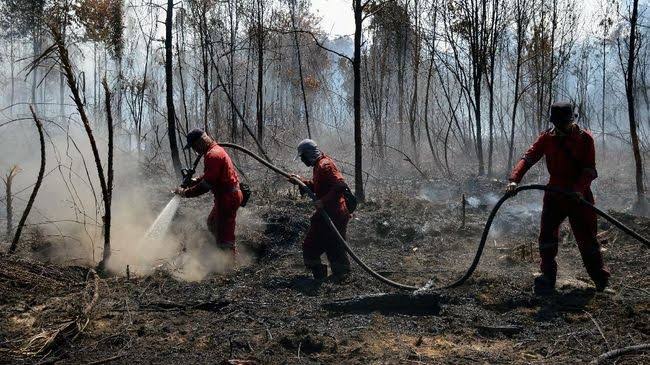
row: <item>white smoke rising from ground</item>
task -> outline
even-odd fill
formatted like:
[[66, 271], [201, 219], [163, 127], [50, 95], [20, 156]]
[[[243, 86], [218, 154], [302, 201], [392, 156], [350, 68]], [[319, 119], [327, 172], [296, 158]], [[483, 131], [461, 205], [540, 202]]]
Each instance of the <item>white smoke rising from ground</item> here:
[[[542, 198], [543, 194], [538, 192], [529, 192], [525, 198], [519, 196], [509, 200], [501, 207], [494, 220], [490, 231], [489, 238], [494, 239], [500, 238], [508, 234], [526, 234], [531, 233], [530, 231], [538, 229], [542, 208]], [[499, 198], [495, 194], [489, 193], [483, 197], [488, 204], [489, 209], [493, 208]], [[531, 239], [535, 238], [534, 234]]]
[[[206, 228], [192, 225], [195, 230], [185, 237], [185, 249], [168, 264], [175, 277], [187, 281], [198, 281], [202, 280], [211, 273], [223, 273], [239, 267], [250, 265], [253, 261], [254, 255], [246, 250], [245, 246], [238, 244], [238, 254], [235, 259], [229, 250], [222, 250], [216, 246], [214, 237], [207, 233]], [[237, 215], [236, 236], [240, 241], [244, 238], [258, 235], [264, 228], [264, 224], [252, 208], [240, 208]], [[202, 216], [201, 212], [193, 210], [193, 215]]]
[[418, 191], [417, 198], [425, 200], [435, 204], [452, 204], [460, 201], [460, 197], [459, 188], [450, 184], [442, 182], [431, 183], [423, 184]]
[[[115, 185], [113, 193], [111, 239], [112, 254], [107, 269], [118, 275], [125, 275], [127, 264], [132, 275], [148, 275], [157, 268], [184, 273], [178, 279], [199, 280], [213, 272], [225, 272], [235, 267], [234, 262], [218, 250], [204, 222], [209, 210], [191, 210], [181, 221], [176, 214], [178, 210], [193, 204], [175, 197], [168, 203], [170, 189], [176, 184], [172, 180], [158, 177], [155, 187], [142, 173], [143, 167], [134, 156], [117, 149], [115, 164]], [[46, 141], [46, 175], [22, 235], [19, 249], [23, 254], [59, 264], [94, 266], [101, 259], [103, 246], [102, 221], [103, 210], [96, 171], [92, 159], [88, 159], [92, 154], [84, 132], [71, 124], [69, 130], [61, 131], [46, 123], [47, 134]], [[27, 127], [3, 131], [0, 146], [0, 173], [5, 173], [9, 167], [17, 163], [24, 171], [14, 179], [14, 224], [16, 224], [33, 185], [39, 163], [38, 145], [23, 142], [37, 140], [36, 128]], [[105, 143], [99, 132], [96, 137], [100, 143], [100, 156], [106, 156]], [[237, 265], [250, 263], [250, 255], [243, 251]], [[202, 203], [211, 200], [211, 193], [195, 200]], [[4, 236], [5, 220], [1, 220], [0, 236]], [[165, 198], [166, 210], [156, 203]], [[150, 229], [156, 218], [157, 223]]]
[[[527, 192], [507, 201], [502, 207], [501, 207], [494, 220], [490, 230], [489, 239], [493, 240], [501, 238], [509, 234], [529, 234], [539, 226], [539, 220], [542, 208], [542, 194], [537, 192]], [[418, 192], [417, 198], [426, 200], [435, 204], [446, 204], [449, 208], [460, 209], [462, 189], [456, 186], [442, 182], [437, 182], [423, 185]], [[467, 208], [475, 212], [488, 212], [494, 207], [501, 197], [497, 192], [488, 192], [483, 194], [469, 195], [465, 198]]]

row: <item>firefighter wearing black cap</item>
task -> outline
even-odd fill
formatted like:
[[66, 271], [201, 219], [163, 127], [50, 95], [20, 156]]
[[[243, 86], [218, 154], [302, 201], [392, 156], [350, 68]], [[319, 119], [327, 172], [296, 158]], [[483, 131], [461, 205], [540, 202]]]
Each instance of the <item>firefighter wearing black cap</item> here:
[[514, 168], [509, 179], [508, 191], [514, 191], [526, 172], [544, 156], [550, 177], [548, 185], [565, 190], [575, 192], [575, 199], [569, 199], [556, 193], [546, 192], [544, 197], [539, 240], [539, 249], [541, 260], [540, 267], [542, 274], [535, 279], [534, 291], [538, 294], [549, 294], [554, 290], [557, 272], [556, 256], [558, 252], [559, 230], [561, 223], [568, 217], [573, 232], [586, 270], [594, 282], [597, 290], [602, 291], [606, 288], [610, 274], [605, 267], [599, 243], [596, 238], [597, 228], [597, 217], [595, 212], [581, 204], [577, 198], [582, 197], [593, 204], [594, 198], [591, 189], [591, 183], [597, 176], [595, 165], [595, 150], [593, 137], [590, 132], [580, 128], [574, 121], [574, 108], [570, 102], [556, 102], [551, 107], [550, 120], [554, 127], [542, 133]]
[[239, 187], [239, 179], [235, 168], [229, 156], [223, 148], [219, 145], [201, 129], [194, 129], [187, 134], [187, 144], [184, 149], [192, 148], [197, 153], [204, 156], [204, 174], [197, 178], [189, 188], [178, 187], [174, 192], [183, 197], [196, 197], [211, 191], [214, 196], [214, 204], [207, 220], [207, 225], [210, 231], [215, 237], [217, 246], [225, 250], [230, 250], [235, 257], [237, 253], [235, 238], [235, 227], [237, 210], [242, 203], [243, 197], [242, 192]]

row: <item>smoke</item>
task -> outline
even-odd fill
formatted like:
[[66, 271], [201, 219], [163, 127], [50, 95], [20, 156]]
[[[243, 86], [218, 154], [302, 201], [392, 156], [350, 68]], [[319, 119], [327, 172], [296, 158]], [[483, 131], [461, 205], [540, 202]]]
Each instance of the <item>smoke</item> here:
[[[131, 205], [138, 199], [131, 195], [114, 208], [117, 218], [113, 230], [113, 248], [108, 267], [114, 274], [125, 275], [127, 264], [131, 273], [140, 276], [148, 275], [157, 270], [165, 270], [180, 280], [189, 281], [199, 281], [213, 273], [225, 273], [250, 264], [253, 256], [246, 248], [239, 245], [236, 259], [230, 250], [223, 250], [216, 245], [215, 239], [208, 231], [204, 223], [210, 208], [204, 204], [212, 198], [206, 196], [193, 200], [172, 197], [157, 217], [153, 217], [156, 211], [143, 202], [136, 209]], [[251, 224], [256, 222], [252, 209], [240, 209], [237, 224], [239, 237], [261, 229], [262, 225]]]
[[[176, 234], [176, 241], [183, 246], [180, 253], [166, 264], [166, 268], [178, 279], [186, 281], [199, 281], [213, 273], [225, 273], [237, 268], [248, 266], [253, 262], [254, 254], [244, 245], [238, 243], [238, 253], [235, 258], [230, 250], [217, 247], [214, 238], [203, 225], [197, 226], [197, 217], [203, 221], [208, 212], [188, 207], [177, 225], [183, 228], [180, 233]], [[243, 241], [248, 237], [255, 236], [261, 233], [264, 228], [263, 222], [252, 208], [240, 208], [238, 212], [236, 230], [236, 235], [239, 241]]]
[[[535, 192], [528, 195], [525, 200], [521, 197], [517, 197], [509, 200], [501, 207], [493, 222], [490, 233], [489, 238], [494, 239], [500, 238], [507, 234], [512, 235], [523, 235], [530, 236], [539, 226], [539, 222], [542, 209], [542, 193]], [[499, 199], [493, 193], [488, 193], [484, 198], [489, 204], [490, 210]]]
[[[127, 265], [132, 275], [141, 276], [148, 275], [157, 270], [168, 270], [181, 280], [200, 280], [211, 273], [222, 273], [251, 262], [251, 255], [243, 249], [235, 263], [230, 254], [219, 250], [205, 225], [211, 194], [195, 199], [173, 199], [170, 190], [177, 182], [158, 173], [151, 177], [132, 154], [123, 153], [118, 145], [115, 152], [115, 183], [112, 202], [111, 255], [107, 269], [117, 275], [126, 275]], [[98, 179], [87, 138], [81, 129], [71, 124], [68, 130], [57, 129], [50, 123], [46, 123], [46, 175], [22, 235], [18, 250], [27, 255], [56, 264], [94, 266], [102, 257], [103, 243], [102, 220], [103, 210]], [[33, 186], [39, 163], [39, 145], [23, 142], [38, 140], [36, 130], [25, 127], [3, 132], [0, 148], [0, 174], [5, 174], [12, 165], [18, 164], [23, 171], [14, 180], [13, 188], [14, 202], [14, 229]], [[262, 226], [256, 223], [253, 210], [240, 208], [239, 225], [254, 222], [241, 230], [241, 234], [252, 234]], [[1, 204], [0, 235], [4, 236], [5, 218], [5, 205]], [[96, 134], [100, 148], [106, 145], [100, 133]], [[100, 155], [105, 159], [106, 151], [101, 148]], [[2, 198], [0, 203], [4, 202], [4, 184], [2, 184]], [[159, 214], [168, 203], [165, 214]], [[151, 229], [152, 224], [158, 217], [158, 223]]]
[[460, 202], [460, 195], [458, 186], [451, 185], [450, 183], [442, 181], [436, 181], [421, 185], [416, 198], [426, 200], [435, 204], [444, 204], [448, 205]]

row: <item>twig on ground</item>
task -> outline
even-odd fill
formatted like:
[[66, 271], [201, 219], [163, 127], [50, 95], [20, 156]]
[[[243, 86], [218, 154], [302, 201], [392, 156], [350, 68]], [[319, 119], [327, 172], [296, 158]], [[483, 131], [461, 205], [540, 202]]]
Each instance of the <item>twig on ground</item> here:
[[605, 342], [606, 346], [609, 351], [610, 347], [610, 346], [608, 341], [604, 334], [604, 333], [598, 322], [596, 320], [589, 312], [585, 311], [584, 311], [589, 317], [594, 324], [595, 324], [596, 328]]
[[606, 360], [615, 358], [624, 355], [643, 351], [650, 350], [650, 343], [645, 343], [647, 344], [642, 344], [630, 346], [609, 351], [599, 356], [592, 361], [591, 364], [597, 364], [601, 363]]
[[53, 330], [48, 331], [44, 331], [34, 336], [28, 340], [22, 351], [27, 355], [44, 355], [49, 354], [58, 347], [61, 347], [67, 343], [77, 338], [84, 330], [90, 321], [89, 314], [97, 303], [99, 296], [99, 278], [92, 268], [89, 272], [94, 278], [94, 292], [91, 300], [76, 318], [65, 322]]

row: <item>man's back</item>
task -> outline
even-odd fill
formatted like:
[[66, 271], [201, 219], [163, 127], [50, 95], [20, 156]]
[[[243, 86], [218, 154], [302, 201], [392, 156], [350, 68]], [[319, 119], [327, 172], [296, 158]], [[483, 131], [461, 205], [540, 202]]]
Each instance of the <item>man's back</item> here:
[[218, 194], [238, 187], [239, 181], [237, 173], [233, 163], [229, 156], [223, 148], [214, 142], [204, 156], [204, 173], [203, 177], [205, 181], [211, 185], [213, 193]]

